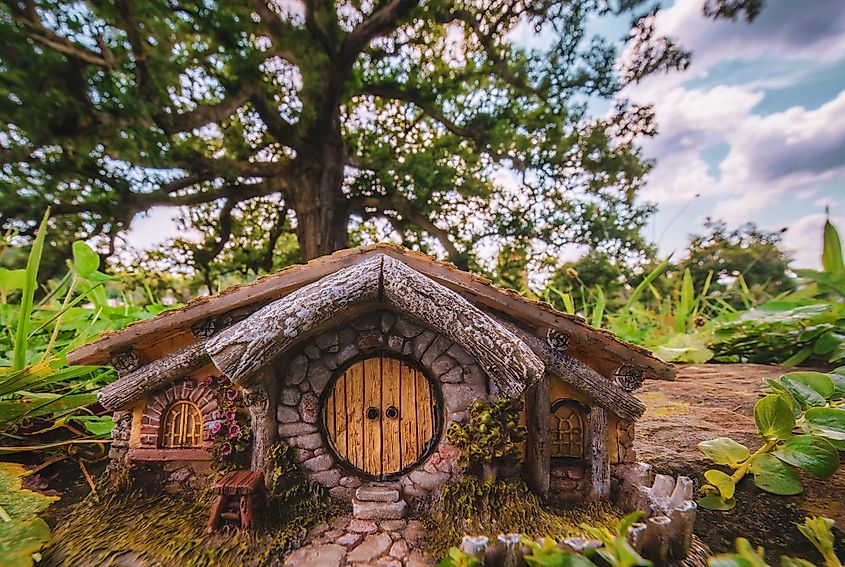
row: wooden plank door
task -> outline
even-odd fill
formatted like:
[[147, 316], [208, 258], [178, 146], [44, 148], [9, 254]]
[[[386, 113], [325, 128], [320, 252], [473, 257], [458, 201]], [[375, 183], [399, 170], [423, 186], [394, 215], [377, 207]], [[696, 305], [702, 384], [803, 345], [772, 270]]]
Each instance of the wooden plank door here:
[[419, 371], [401, 360], [389, 357], [380, 356], [363, 360], [352, 365], [337, 378], [323, 408], [323, 423], [332, 447], [339, 458], [372, 477], [381, 478], [395, 474], [416, 463], [435, 439], [435, 397], [428, 379]]

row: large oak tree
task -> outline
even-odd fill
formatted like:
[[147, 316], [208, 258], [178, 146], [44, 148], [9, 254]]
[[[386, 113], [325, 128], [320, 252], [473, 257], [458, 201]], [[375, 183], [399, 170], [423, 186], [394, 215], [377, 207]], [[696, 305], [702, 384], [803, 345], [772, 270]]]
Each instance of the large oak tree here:
[[[629, 106], [615, 97], [626, 83], [686, 63], [686, 54], [652, 29], [653, 17], [638, 0], [381, 0], [377, 2], [305, 0], [0, 0], [0, 226], [27, 233], [49, 204], [53, 209], [55, 230], [74, 238], [102, 236], [108, 254], [136, 214], [160, 206], [183, 206], [206, 238], [193, 251], [193, 262], [206, 265], [227, 250], [238, 250], [232, 227], [254, 221], [253, 241], [269, 248], [254, 255], [257, 267], [267, 268], [275, 246], [294, 230], [301, 258], [309, 259], [344, 247], [372, 227], [389, 227], [405, 244], [440, 249], [463, 266], [488, 239], [496, 238], [550, 253], [570, 242], [618, 250], [636, 248], [645, 211], [633, 201], [647, 167], [632, 140], [652, 129], [649, 109]], [[586, 29], [602, 17], [630, 19], [633, 31], [623, 39], [591, 36]], [[616, 100], [601, 118], [589, 118], [586, 104], [599, 98]]]

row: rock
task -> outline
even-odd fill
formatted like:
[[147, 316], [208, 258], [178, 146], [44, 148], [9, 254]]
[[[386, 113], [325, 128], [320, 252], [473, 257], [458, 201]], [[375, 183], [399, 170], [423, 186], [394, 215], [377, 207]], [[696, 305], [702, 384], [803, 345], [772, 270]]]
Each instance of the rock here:
[[291, 423], [300, 421], [300, 416], [298, 412], [294, 409], [285, 405], [279, 405], [277, 408], [277, 418], [280, 423]]
[[341, 545], [348, 548], [357, 545], [361, 541], [363, 537], [361, 534], [349, 532], [341, 536], [336, 539], [336, 542]]
[[424, 367], [431, 367], [434, 361], [450, 347], [454, 344], [447, 338], [441, 335], [438, 335], [426, 351], [420, 360]]
[[353, 516], [358, 519], [375, 519], [379, 520], [398, 519], [404, 518], [407, 510], [407, 504], [403, 499], [396, 502], [366, 502], [353, 499]]
[[413, 545], [424, 538], [425, 534], [425, 530], [422, 524], [419, 520], [409, 520], [403, 534], [406, 541]]
[[454, 344], [446, 351], [448, 355], [455, 359], [460, 365], [476, 363], [475, 362], [474, 358], [465, 351], [459, 344]]
[[331, 519], [331, 524], [332, 528], [340, 530], [344, 530], [348, 527], [350, 520], [347, 516], [339, 516]]
[[327, 350], [331, 347], [339, 345], [339, 338], [337, 333], [332, 331], [328, 331], [317, 336], [314, 341], [319, 348], [323, 350]]
[[388, 557], [381, 557], [374, 563], [381, 567], [402, 567], [402, 562], [398, 560]]
[[304, 422], [309, 423], [316, 423], [319, 412], [319, 402], [317, 396], [311, 393], [303, 395], [298, 407], [299, 414]]
[[288, 555], [284, 561], [284, 566], [298, 567], [302, 566], [317, 567], [339, 567], [342, 563], [346, 554], [346, 550], [343, 546], [335, 544], [324, 544], [316, 546], [306, 546], [296, 550]]
[[456, 367], [457, 363], [454, 359], [447, 354], [442, 354], [431, 364], [431, 370], [434, 375], [439, 376]]
[[307, 533], [307, 538], [312, 539], [316, 538], [322, 535], [328, 531], [329, 527], [327, 523], [322, 523], [317, 525], [310, 528]]
[[336, 469], [331, 469], [320, 472], [314, 473], [310, 475], [311, 479], [326, 487], [331, 488], [336, 487], [341, 475], [341, 473]]
[[407, 526], [407, 522], [404, 520], [388, 520], [381, 522], [380, 526], [383, 530], [390, 531], [398, 531], [402, 530]]
[[327, 454], [322, 454], [306, 461], [303, 464], [304, 468], [311, 472], [318, 472], [330, 469], [334, 463], [332, 457]]
[[369, 520], [359, 519], [352, 519], [349, 523], [347, 529], [352, 532], [361, 533], [374, 533], [379, 530], [377, 526], [374, 521]]
[[296, 406], [299, 402], [301, 397], [301, 393], [298, 389], [290, 388], [286, 387], [281, 390], [281, 403], [286, 406]]
[[366, 537], [362, 543], [355, 547], [352, 551], [347, 554], [347, 560], [350, 562], [369, 562], [388, 551], [391, 544], [391, 538], [385, 533], [378, 533]]
[[340, 486], [335, 487], [330, 489], [329, 493], [332, 498], [345, 502], [351, 502], [354, 495], [354, 489]]
[[324, 539], [330, 541], [334, 541], [343, 536], [346, 533], [342, 530], [336, 529], [331, 529], [323, 534]]
[[322, 439], [319, 433], [314, 433], [294, 437], [288, 440], [290, 445], [296, 447], [313, 450], [322, 445]]
[[305, 379], [308, 366], [308, 359], [303, 355], [299, 355], [294, 357], [288, 367], [287, 378], [288, 383], [296, 385], [300, 383]]
[[480, 393], [478, 389], [469, 385], [463, 384], [443, 384], [442, 388], [445, 410], [447, 414], [464, 411], [476, 400], [484, 396], [484, 394], [479, 395]]
[[430, 491], [444, 484], [449, 478], [447, 474], [438, 471], [436, 472], [427, 472], [423, 470], [415, 470], [410, 473], [409, 477], [414, 484], [427, 491]]
[[406, 567], [429, 567], [435, 565], [435, 561], [422, 553], [418, 551], [412, 551], [409, 555], [405, 563]]
[[357, 477], [351, 476], [345, 476], [340, 479], [339, 484], [344, 487], [349, 488], [358, 488], [362, 483], [361, 479]]
[[464, 378], [465, 383], [475, 386], [483, 386], [487, 380], [487, 376], [484, 370], [478, 364], [471, 364], [465, 367]]
[[403, 338], [397, 335], [389, 335], [387, 342], [388, 348], [397, 353], [402, 353], [405, 342]]
[[456, 366], [448, 371], [442, 374], [439, 378], [441, 382], [446, 383], [460, 383], [464, 381], [463, 370], [462, 366]]
[[394, 324], [394, 330], [403, 337], [409, 339], [415, 337], [424, 331], [422, 328], [404, 317], [398, 317]]
[[360, 487], [356, 490], [355, 495], [358, 501], [381, 502], [397, 502], [399, 499], [399, 492], [397, 489], [376, 485], [368, 484]]
[[423, 355], [434, 340], [436, 335], [431, 331], [426, 330], [414, 338], [412, 342], [412, 346], [414, 355], [417, 360], [421, 359]]
[[390, 556], [397, 559], [404, 559], [408, 554], [409, 549], [407, 544], [404, 539], [398, 539], [391, 547], [389, 553]]
[[322, 392], [331, 377], [331, 371], [323, 364], [319, 362], [315, 362], [309, 366], [307, 373], [307, 379], [313, 392]]
[[308, 344], [304, 350], [304, 354], [311, 360], [318, 360], [321, 356], [321, 352], [319, 348], [313, 344]]
[[380, 328], [384, 333], [388, 333], [394, 324], [396, 317], [393, 313], [387, 312], [383, 312], [381, 315], [380, 324]]
[[[284, 423], [280, 424], [278, 430], [280, 435], [285, 438], [296, 437], [309, 434], [316, 434], [317, 430], [315, 425], [310, 424], [299, 421], [292, 423]], [[317, 447], [308, 447], [312, 449]]]

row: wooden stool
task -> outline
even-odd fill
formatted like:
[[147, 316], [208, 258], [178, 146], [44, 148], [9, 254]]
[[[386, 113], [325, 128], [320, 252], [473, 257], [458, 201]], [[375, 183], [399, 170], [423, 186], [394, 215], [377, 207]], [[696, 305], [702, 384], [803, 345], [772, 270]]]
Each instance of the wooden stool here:
[[212, 507], [207, 529], [210, 534], [219, 527], [222, 519], [237, 522], [240, 528], [250, 528], [254, 522], [256, 505], [263, 505], [265, 497], [265, 491], [263, 473], [259, 471], [245, 470], [229, 472], [213, 486], [213, 492], [219, 496]]

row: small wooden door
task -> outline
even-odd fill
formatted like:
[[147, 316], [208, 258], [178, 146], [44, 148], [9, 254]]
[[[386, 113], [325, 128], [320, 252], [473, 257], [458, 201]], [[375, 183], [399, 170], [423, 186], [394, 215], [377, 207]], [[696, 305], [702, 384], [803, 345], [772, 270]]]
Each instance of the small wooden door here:
[[401, 360], [385, 356], [378, 356], [357, 362], [344, 371], [336, 380], [322, 411], [323, 421], [330, 443], [339, 457], [358, 469], [374, 477], [382, 478], [400, 472], [418, 461], [433, 443], [436, 430], [436, 399], [429, 380], [419, 371]]

